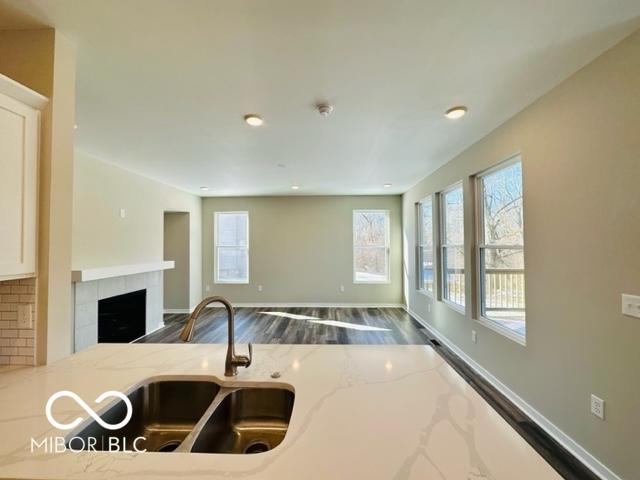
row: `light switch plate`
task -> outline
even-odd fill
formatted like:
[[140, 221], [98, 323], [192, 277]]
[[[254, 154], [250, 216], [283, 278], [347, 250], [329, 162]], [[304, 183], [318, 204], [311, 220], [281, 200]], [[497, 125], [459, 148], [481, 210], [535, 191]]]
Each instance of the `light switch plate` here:
[[17, 317], [17, 324], [18, 328], [33, 328], [32, 311], [31, 305], [23, 304], [18, 304]]
[[622, 314], [635, 317], [640, 318], [640, 296], [631, 295], [627, 294], [622, 294]]
[[605, 404], [604, 400], [600, 398], [595, 395], [591, 394], [591, 413], [602, 420], [604, 420], [604, 412]]
[[123, 208], [121, 208], [120, 211], [120, 218], [124, 219], [126, 216], [126, 210]]
[[472, 330], [472, 341], [475, 345], [477, 342], [477, 332], [474, 330]]

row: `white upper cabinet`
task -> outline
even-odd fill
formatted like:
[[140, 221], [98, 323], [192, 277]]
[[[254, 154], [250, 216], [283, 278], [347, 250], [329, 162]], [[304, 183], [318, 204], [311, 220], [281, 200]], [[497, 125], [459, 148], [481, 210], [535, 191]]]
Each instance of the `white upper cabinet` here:
[[38, 182], [37, 171], [39, 151], [39, 138], [40, 110], [46, 103], [46, 98], [18, 84], [5, 76], [0, 75], [0, 280], [34, 275], [36, 271], [37, 221], [37, 196]]

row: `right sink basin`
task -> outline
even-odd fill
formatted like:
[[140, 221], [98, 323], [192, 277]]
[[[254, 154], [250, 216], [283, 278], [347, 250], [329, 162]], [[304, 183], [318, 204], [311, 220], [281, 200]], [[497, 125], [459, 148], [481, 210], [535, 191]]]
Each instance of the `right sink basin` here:
[[190, 451], [197, 453], [217, 453], [244, 454], [261, 453], [272, 449], [279, 445], [285, 437], [293, 409], [294, 393], [288, 390], [280, 388], [242, 388], [229, 392], [202, 426], [196, 438]]

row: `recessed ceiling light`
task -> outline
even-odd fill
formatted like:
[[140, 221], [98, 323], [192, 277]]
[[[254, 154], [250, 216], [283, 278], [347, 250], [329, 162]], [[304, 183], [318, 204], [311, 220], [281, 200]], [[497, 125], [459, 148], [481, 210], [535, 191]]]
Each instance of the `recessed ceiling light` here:
[[208, 191], [209, 189], [210, 188], [206, 186], [202, 186], [201, 185], [200, 190], [204, 191]]
[[393, 185], [390, 183], [385, 183], [384, 186], [384, 188], [389, 188]]
[[296, 190], [300, 189], [300, 186], [298, 185], [292, 185], [291, 188], [292, 190]]
[[249, 125], [255, 127], [260, 126], [264, 123], [263, 119], [259, 116], [254, 114], [248, 114], [244, 116], [244, 118], [245, 122]]
[[467, 112], [467, 107], [463, 106], [456, 106], [449, 109], [445, 112], [445, 116], [450, 119], [456, 119], [460, 118], [466, 114]]

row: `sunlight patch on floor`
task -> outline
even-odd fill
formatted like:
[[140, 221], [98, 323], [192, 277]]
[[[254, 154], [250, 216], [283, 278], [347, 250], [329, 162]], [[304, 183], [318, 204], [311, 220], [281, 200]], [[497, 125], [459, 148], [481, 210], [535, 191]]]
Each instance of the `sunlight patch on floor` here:
[[272, 312], [259, 312], [260, 314], [292, 319], [297, 320], [305, 320], [311, 323], [337, 327], [361, 331], [391, 331], [390, 329], [365, 325], [345, 322], [334, 320], [324, 320], [320, 318], [311, 316], [296, 314], [285, 312], [274, 311]]

